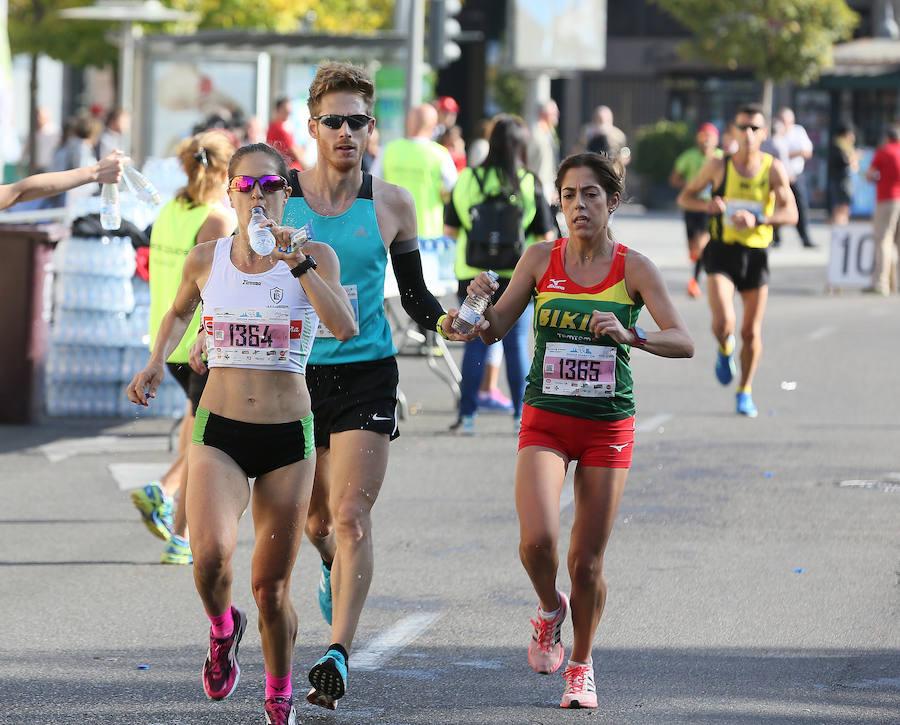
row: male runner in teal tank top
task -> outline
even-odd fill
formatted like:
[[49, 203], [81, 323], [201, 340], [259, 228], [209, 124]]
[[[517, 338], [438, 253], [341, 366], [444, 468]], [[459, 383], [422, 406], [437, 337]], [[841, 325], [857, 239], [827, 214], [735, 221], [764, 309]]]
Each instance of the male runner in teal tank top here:
[[[332, 625], [331, 646], [308, 674], [312, 687], [307, 698], [310, 703], [333, 709], [346, 690], [348, 655], [372, 577], [371, 509], [384, 481], [390, 440], [397, 435], [395, 415], [398, 374], [390, 328], [383, 310], [385, 266], [390, 255], [405, 311], [422, 326], [459, 342], [474, 339], [478, 331], [462, 337], [450, 329], [455, 310], [446, 313], [424, 284], [419, 253], [415, 207], [410, 192], [361, 172], [362, 155], [376, 122], [372, 115], [375, 85], [362, 69], [342, 62], [320, 65], [309, 89], [310, 136], [317, 141], [318, 159], [314, 169], [290, 173], [294, 196], [289, 199], [284, 217], [286, 225], [312, 223], [312, 237], [333, 246], [342, 264], [341, 279], [355, 307], [358, 333], [343, 343], [321, 331], [306, 369], [314, 416], [317, 464], [306, 532], [324, 560], [318, 601], [324, 617]], [[330, 481], [349, 482], [338, 490], [331, 490]]]

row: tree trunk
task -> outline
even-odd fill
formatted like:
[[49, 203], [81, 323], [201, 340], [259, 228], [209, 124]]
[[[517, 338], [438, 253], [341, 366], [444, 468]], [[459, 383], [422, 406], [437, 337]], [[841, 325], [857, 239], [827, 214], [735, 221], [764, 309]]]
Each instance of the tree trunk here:
[[28, 173], [32, 174], [36, 173], [36, 156], [37, 152], [36, 145], [36, 119], [38, 84], [38, 66], [39, 54], [32, 52], [30, 56], [29, 106], [28, 137]]
[[765, 79], [763, 82], [763, 95], [761, 104], [766, 115], [770, 122], [773, 118], [774, 88], [774, 82], [770, 79]]

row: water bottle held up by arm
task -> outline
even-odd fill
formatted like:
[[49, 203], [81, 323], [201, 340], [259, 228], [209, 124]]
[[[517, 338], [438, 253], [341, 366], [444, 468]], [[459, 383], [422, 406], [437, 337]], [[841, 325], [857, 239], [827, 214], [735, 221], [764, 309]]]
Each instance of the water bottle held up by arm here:
[[249, 243], [254, 252], [261, 256], [265, 256], [269, 254], [275, 249], [276, 243], [275, 237], [266, 225], [268, 221], [261, 207], [254, 207], [251, 212], [251, 219], [248, 228]]
[[121, 226], [121, 216], [118, 185], [114, 184], [103, 184], [101, 188], [101, 202], [100, 219], [102, 228], [106, 230], [118, 230]]
[[[452, 329], [459, 333], [464, 335], [469, 334], [481, 318], [482, 314], [491, 301], [489, 297], [479, 295], [477, 296], [469, 295], [460, 307], [457, 317], [453, 320]], [[488, 271], [487, 274], [493, 282], [497, 282], [498, 276], [494, 271]]]

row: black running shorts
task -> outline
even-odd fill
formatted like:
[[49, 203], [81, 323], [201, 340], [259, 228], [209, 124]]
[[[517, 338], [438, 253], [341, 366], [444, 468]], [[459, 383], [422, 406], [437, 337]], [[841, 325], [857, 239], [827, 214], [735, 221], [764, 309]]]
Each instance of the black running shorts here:
[[393, 356], [381, 360], [329, 365], [307, 365], [306, 380], [311, 398], [314, 417], [315, 446], [329, 448], [331, 434], [356, 429], [388, 434], [392, 440], [399, 435], [396, 416], [397, 396], [399, 376], [396, 360]]
[[686, 230], [686, 236], [690, 239], [700, 234], [709, 232], [709, 216], [704, 212], [684, 211], [684, 218]]
[[737, 244], [727, 244], [717, 241], [711, 241], [707, 246], [704, 253], [704, 267], [707, 275], [720, 274], [730, 278], [738, 291], [746, 291], [760, 288], [768, 285], [769, 275], [767, 250], [763, 248], [752, 248]]
[[195, 372], [188, 363], [174, 363], [168, 362], [166, 365], [169, 372], [182, 388], [191, 403], [192, 409], [192, 413], [196, 415], [200, 400], [208, 378], [208, 373], [201, 375]]
[[286, 423], [260, 424], [233, 420], [210, 412], [201, 406], [197, 411], [192, 438], [194, 444], [217, 448], [229, 456], [243, 471], [248, 478], [254, 478], [282, 467], [310, 457], [313, 453], [312, 437], [313, 417], [311, 413], [302, 419]]

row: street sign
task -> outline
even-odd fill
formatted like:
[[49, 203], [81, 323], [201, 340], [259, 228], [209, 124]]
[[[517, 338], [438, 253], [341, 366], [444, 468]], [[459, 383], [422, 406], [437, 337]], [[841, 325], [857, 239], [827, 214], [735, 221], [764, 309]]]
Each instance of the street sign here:
[[859, 288], [871, 286], [874, 261], [875, 243], [871, 224], [861, 223], [852, 223], [847, 225], [833, 226], [827, 281], [829, 286], [837, 288]]

